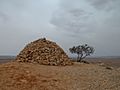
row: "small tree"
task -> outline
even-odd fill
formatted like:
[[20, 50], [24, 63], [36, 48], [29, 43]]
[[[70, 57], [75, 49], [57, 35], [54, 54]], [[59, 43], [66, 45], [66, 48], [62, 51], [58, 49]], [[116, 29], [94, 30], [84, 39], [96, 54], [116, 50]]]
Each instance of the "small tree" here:
[[82, 60], [83, 59], [87, 57], [88, 56], [89, 56], [95, 52], [93, 51], [95, 51], [93, 47], [89, 46], [86, 44], [84, 45], [74, 46], [68, 50], [70, 51], [70, 52], [78, 55], [77, 58], [77, 62], [81, 62]]

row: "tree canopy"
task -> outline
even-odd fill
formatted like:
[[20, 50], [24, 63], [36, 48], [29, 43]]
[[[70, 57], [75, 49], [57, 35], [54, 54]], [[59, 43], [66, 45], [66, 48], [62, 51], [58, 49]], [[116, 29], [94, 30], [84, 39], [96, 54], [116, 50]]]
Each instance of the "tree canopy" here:
[[71, 48], [69, 48], [69, 51], [73, 54], [77, 54], [78, 55], [77, 60], [79, 62], [83, 61], [81, 60], [83, 59], [87, 57], [85, 56], [89, 56], [94, 53], [95, 50], [94, 49], [92, 46], [88, 46], [87, 44], [83, 45], [74, 46]]

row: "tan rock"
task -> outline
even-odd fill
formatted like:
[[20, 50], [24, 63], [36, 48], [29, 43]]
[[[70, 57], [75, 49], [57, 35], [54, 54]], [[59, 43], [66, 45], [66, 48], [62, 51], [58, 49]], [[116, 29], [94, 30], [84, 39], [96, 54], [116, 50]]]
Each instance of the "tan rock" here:
[[67, 55], [63, 50], [63, 49], [59, 47], [56, 43], [45, 39], [46, 38], [41, 38], [43, 39], [39, 39], [28, 44], [17, 56], [16, 60], [19, 62], [27, 62], [34, 63], [36, 62], [40, 64], [49, 65], [56, 65], [54, 66], [61, 65], [65, 65], [63, 66], [67, 65], [71, 65], [73, 64], [72, 61], [70, 61], [69, 57]]

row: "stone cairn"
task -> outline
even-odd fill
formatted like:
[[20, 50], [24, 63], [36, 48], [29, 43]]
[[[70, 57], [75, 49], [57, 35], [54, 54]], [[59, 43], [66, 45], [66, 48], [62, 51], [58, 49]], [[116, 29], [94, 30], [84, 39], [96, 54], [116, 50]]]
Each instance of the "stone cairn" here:
[[63, 66], [67, 65], [71, 65], [73, 64], [72, 62], [63, 50], [63, 49], [58, 46], [55, 42], [50, 42], [52, 41], [47, 40], [45, 38], [39, 39], [28, 44], [19, 54], [18, 56], [17, 54], [16, 61], [20, 62], [24, 62], [37, 63], [45, 65], [53, 65], [57, 66], [59, 65]]

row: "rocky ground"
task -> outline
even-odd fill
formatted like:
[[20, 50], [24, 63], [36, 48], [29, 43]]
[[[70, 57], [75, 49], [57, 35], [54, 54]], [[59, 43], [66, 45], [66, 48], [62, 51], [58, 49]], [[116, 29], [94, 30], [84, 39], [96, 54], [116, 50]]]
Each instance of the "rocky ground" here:
[[90, 64], [76, 63], [75, 61], [75, 64], [71, 66], [51, 66], [43, 65], [28, 63], [10, 62], [4, 64], [0, 64], [0, 90], [120, 90], [120, 68], [117, 68], [107, 67], [101, 64]]

